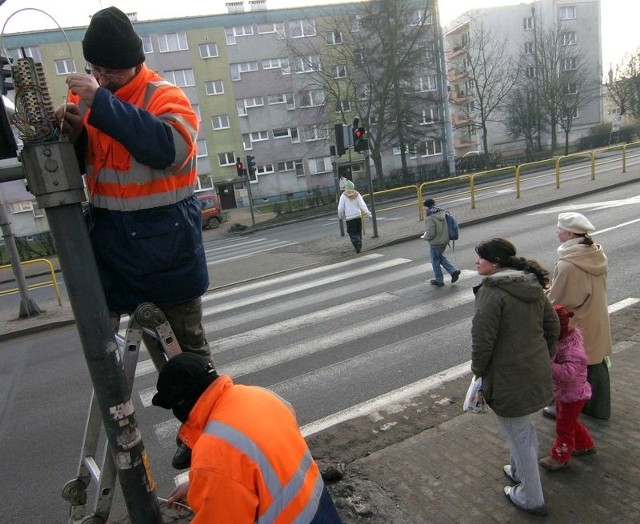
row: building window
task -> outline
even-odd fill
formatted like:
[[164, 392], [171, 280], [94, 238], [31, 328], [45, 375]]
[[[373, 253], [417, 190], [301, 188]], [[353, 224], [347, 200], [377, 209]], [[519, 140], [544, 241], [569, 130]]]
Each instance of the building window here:
[[532, 42], [526, 42], [524, 45], [524, 52], [526, 55], [530, 55], [534, 54], [534, 43]]
[[28, 212], [33, 211], [34, 207], [34, 201], [21, 201], [19, 202], [14, 202], [10, 203], [10, 207], [13, 214], [17, 213]]
[[152, 41], [150, 36], [141, 36], [143, 46], [143, 50], [144, 54], [149, 54], [153, 53], [153, 48]]
[[334, 31], [326, 32], [326, 41], [328, 45], [333, 45], [342, 44], [343, 42], [342, 33], [338, 30]]
[[523, 19], [523, 27], [524, 31], [533, 30], [535, 26], [534, 23], [534, 18], [532, 17], [527, 17]]
[[75, 64], [73, 59], [60, 59], [58, 60], [54, 60], [57, 75], [64, 75], [74, 73], [76, 72]]
[[279, 39], [283, 39], [285, 35], [284, 34], [284, 23], [265, 23], [263, 24], [257, 24], [257, 30], [258, 34], [265, 34], [276, 33]]
[[289, 22], [289, 33], [292, 38], [298, 38], [315, 36], [316, 34], [315, 20], [307, 19], [294, 21]]
[[526, 68], [526, 77], [529, 78], [535, 78], [535, 68], [534, 66], [530, 66]]
[[559, 17], [561, 21], [570, 20], [576, 20], [577, 16], [576, 6], [563, 6], [559, 8]]
[[198, 176], [198, 184], [197, 190], [212, 189], [214, 188], [213, 179], [212, 180], [211, 174], [201, 174], [199, 175]]
[[217, 57], [219, 56], [218, 52], [217, 43], [206, 43], [204, 44], [199, 44], [199, 51], [200, 57], [204, 59], [208, 58]]
[[324, 91], [319, 89], [317, 90], [304, 90], [300, 92], [300, 107], [307, 107], [320, 106], [324, 104], [325, 98]]
[[569, 58], [563, 58], [562, 61], [562, 70], [566, 71], [575, 70], [577, 67], [577, 61], [575, 57], [571, 57]]
[[311, 55], [307, 56], [301, 57], [296, 57], [294, 61], [294, 69], [296, 73], [307, 73], [316, 71], [320, 71], [320, 61], [319, 56], [315, 55]]
[[199, 104], [195, 104], [193, 103], [191, 104], [192, 108], [196, 114], [199, 122], [201, 122], [202, 121]]
[[241, 37], [253, 35], [253, 25], [245, 25], [243, 26], [237, 26], [233, 27], [225, 28], [225, 33], [226, 41], [227, 45], [236, 45], [236, 37]]
[[265, 165], [260, 165], [256, 166], [256, 174], [258, 175], [262, 175], [271, 174], [275, 172], [272, 164], [263, 164]]
[[336, 79], [342, 78], [346, 78], [347, 77], [347, 73], [346, 66], [341, 64], [339, 65], [335, 65], [331, 66], [331, 76]]
[[427, 140], [425, 143], [426, 150], [425, 152], [425, 156], [432, 156], [437, 155], [442, 153], [442, 144], [440, 140]]
[[196, 141], [197, 151], [197, 157], [204, 157], [208, 155], [207, 145], [205, 139], [199, 139]]
[[432, 14], [424, 10], [414, 10], [410, 16], [409, 25], [413, 26], [426, 25], [430, 25], [433, 23]]
[[288, 58], [274, 58], [270, 59], [262, 59], [262, 66], [263, 70], [276, 69], [281, 69], [281, 74], [290, 74], [290, 67]]
[[428, 76], [418, 78], [418, 82], [417, 91], [421, 92], [432, 91], [437, 90], [437, 85], [436, 74], [432, 75], [426, 75]]
[[561, 45], [563, 46], [576, 45], [577, 40], [576, 36], [576, 32], [572, 31], [568, 31], [570, 32], [565, 32], [561, 34]]
[[214, 130], [226, 129], [230, 128], [230, 121], [228, 115], [217, 115], [211, 117], [212, 125]]
[[231, 77], [233, 81], [237, 81], [241, 80], [242, 73], [253, 72], [258, 71], [258, 62], [243, 62], [241, 63], [234, 63], [230, 64], [231, 73]]
[[292, 143], [298, 143], [299, 141], [298, 129], [294, 127], [290, 128], [285, 128], [273, 129], [272, 132], [274, 139], [286, 138], [290, 138]]
[[182, 70], [165, 71], [164, 76], [167, 81], [172, 83], [177, 86], [184, 87], [195, 86], [195, 79], [194, 74], [192, 69], [184, 69]]
[[33, 59], [36, 63], [42, 63], [41, 53], [40, 52], [39, 47], [35, 46], [35, 47], [14, 48], [8, 50], [8, 55], [13, 59], [14, 65], [17, 60], [22, 58], [29, 57]]
[[428, 124], [432, 124], [438, 120], [439, 113], [437, 106], [431, 106], [422, 110], [422, 119], [420, 123], [424, 125]]
[[331, 172], [332, 168], [331, 157], [327, 156], [328, 157], [322, 157], [310, 158], [308, 162], [309, 170], [311, 175], [326, 173]]
[[209, 81], [205, 82], [205, 91], [207, 95], [217, 95], [224, 94], [224, 86], [222, 80], [217, 80], [215, 81]]
[[232, 152], [225, 152], [223, 153], [219, 153], [218, 156], [219, 165], [224, 166], [235, 165], [236, 159], [235, 154]]
[[347, 113], [351, 111], [351, 102], [348, 100], [338, 100], [340, 101], [336, 101], [336, 113]]
[[565, 86], [564, 91], [566, 95], [574, 95], [578, 93], [577, 83], [575, 82], [568, 82]]
[[329, 136], [328, 129], [320, 127], [316, 125], [311, 125], [303, 127], [303, 136], [305, 141], [307, 142], [320, 140], [327, 139]]
[[160, 53], [188, 50], [188, 44], [187, 37], [185, 32], [180, 32], [178, 33], [167, 33], [158, 35], [158, 41]]
[[256, 132], [251, 132], [250, 135], [250, 139], [252, 143], [254, 142], [265, 141], [269, 139], [269, 136], [268, 131], [260, 131]]
[[430, 41], [425, 43], [425, 56], [428, 61], [434, 60], [436, 51], [435, 45], [435, 41]]
[[349, 21], [350, 31], [351, 32], [360, 32], [362, 29], [362, 15], [357, 15], [350, 17]]
[[355, 50], [353, 53], [353, 59], [356, 64], [364, 65], [365, 61], [365, 56], [364, 51], [360, 50]]

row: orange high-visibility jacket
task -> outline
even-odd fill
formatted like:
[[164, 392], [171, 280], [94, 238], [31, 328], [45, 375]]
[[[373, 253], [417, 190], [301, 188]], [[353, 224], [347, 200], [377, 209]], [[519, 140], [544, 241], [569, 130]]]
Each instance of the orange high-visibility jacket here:
[[[91, 202], [95, 207], [117, 211], [134, 211], [174, 204], [183, 200], [194, 193], [197, 178], [196, 159], [196, 139], [198, 131], [198, 118], [184, 92], [179, 88], [162, 79], [159, 75], [142, 64], [141, 69], [131, 82], [118, 89], [113, 97], [99, 91], [93, 108], [85, 112], [84, 119], [88, 140], [85, 159], [86, 182]], [[153, 133], [158, 131], [145, 126], [145, 119], [157, 117], [170, 126], [175, 153], [168, 163], [165, 159], [168, 152], [157, 147], [161, 142]], [[81, 106], [78, 96], [71, 96], [69, 100]], [[118, 105], [120, 100], [127, 103]], [[144, 112], [136, 112], [138, 107]]]
[[291, 406], [274, 393], [256, 386], [235, 385], [227, 375], [221, 375], [209, 387], [198, 400], [180, 431], [180, 439], [193, 450], [189, 480], [188, 503], [196, 514], [192, 524], [217, 523], [231, 524], [268, 523], [288, 524], [294, 522], [302, 524], [311, 522], [316, 514], [324, 486], [319, 470], [298, 427], [295, 415]]

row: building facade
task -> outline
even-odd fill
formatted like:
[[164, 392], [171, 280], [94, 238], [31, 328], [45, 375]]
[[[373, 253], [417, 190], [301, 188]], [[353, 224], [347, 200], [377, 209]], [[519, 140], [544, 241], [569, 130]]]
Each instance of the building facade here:
[[[246, 163], [247, 154], [255, 157], [256, 173], [248, 176], [254, 205], [290, 197], [298, 198], [318, 190], [333, 190], [337, 171], [344, 172], [356, 181], [365, 175], [363, 155], [350, 150], [340, 159], [332, 156], [335, 123], [350, 124], [355, 116], [372, 132], [377, 124], [375, 103], [366, 106], [368, 88], [358, 92], [340, 89], [356, 72], [358, 60], [380, 60], [361, 52], [372, 31], [362, 22], [374, 18], [383, 8], [399, 4], [386, 2], [347, 3], [328, 6], [269, 10], [264, 0], [254, 0], [247, 2], [228, 2], [226, 14], [218, 15], [139, 21], [134, 13], [129, 14], [137, 33], [142, 37], [147, 65], [175, 84], [183, 88], [199, 116], [198, 157], [199, 191], [217, 191], [224, 209], [248, 205], [247, 182], [238, 176], [237, 162]], [[434, 41], [436, 28], [432, 15], [433, 0], [403, 0], [407, 27], [424, 26], [424, 35], [419, 48], [422, 58], [410, 84], [422, 122], [404, 148], [404, 155], [392, 134], [378, 144], [382, 169], [390, 172], [408, 163], [411, 169], [437, 167], [442, 164], [441, 123], [442, 107], [436, 95], [439, 80], [435, 75]], [[86, 27], [71, 27], [62, 32], [58, 30], [36, 31], [4, 35], [4, 45], [14, 60], [27, 55], [42, 63], [52, 100], [62, 102], [67, 96], [66, 76], [85, 69], [81, 43]]]
[[[480, 114], [480, 99], [493, 89], [515, 80], [512, 91], [486, 121], [488, 152], [504, 156], [521, 155], [527, 150], [539, 146], [548, 148], [553, 140], [551, 127], [555, 125], [556, 147], [563, 145], [566, 131], [571, 143], [575, 143], [593, 127], [602, 123], [602, 69], [600, 0], [539, 0], [530, 3], [468, 11], [448, 26], [445, 33], [445, 46], [453, 116], [455, 150], [459, 157], [470, 151], [484, 151], [483, 129]], [[474, 75], [474, 60], [478, 60], [478, 46], [485, 46], [483, 51], [489, 51], [494, 44], [506, 49], [504, 67], [498, 71], [493, 83], [476, 82]], [[531, 105], [531, 111], [516, 116], [523, 121], [510, 123], [509, 102], [521, 107]], [[527, 138], [527, 118], [531, 119], [531, 135]], [[493, 54], [489, 52], [487, 62], [490, 68]]]

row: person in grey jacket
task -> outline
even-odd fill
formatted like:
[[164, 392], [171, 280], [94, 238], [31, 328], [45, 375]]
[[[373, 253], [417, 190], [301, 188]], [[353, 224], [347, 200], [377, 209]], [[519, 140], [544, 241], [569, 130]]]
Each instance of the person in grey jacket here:
[[538, 444], [536, 431], [530, 415], [546, 406], [553, 397], [551, 363], [560, 330], [559, 320], [544, 291], [549, 283], [549, 273], [535, 261], [516, 256], [516, 249], [510, 241], [500, 238], [480, 242], [476, 248], [478, 273], [484, 277], [480, 285], [475, 287], [475, 311], [472, 323], [472, 370], [475, 376], [482, 377], [483, 391], [487, 403], [496, 414], [502, 432], [510, 448], [510, 463], [502, 469], [515, 485], [504, 487], [504, 494], [516, 507], [529, 513], [542, 516], [547, 514], [538, 467]]
[[444, 256], [444, 252], [450, 240], [445, 215], [446, 211], [437, 207], [433, 199], [426, 199], [423, 204], [426, 209], [425, 232], [423, 238], [429, 242], [431, 262], [434, 274], [434, 279], [430, 280], [430, 284], [436, 286], [440, 287], [444, 286], [444, 280], [441, 265], [451, 276], [451, 283], [455, 283], [460, 277], [461, 271], [457, 268]]

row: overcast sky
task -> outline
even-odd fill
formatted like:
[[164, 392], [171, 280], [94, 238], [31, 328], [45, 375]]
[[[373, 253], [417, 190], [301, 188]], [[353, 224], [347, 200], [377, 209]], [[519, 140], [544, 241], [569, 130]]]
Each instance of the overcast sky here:
[[[50, 17], [32, 10], [37, 9], [44, 11], [62, 27], [81, 26], [88, 24], [90, 14], [102, 8], [114, 5], [127, 12], [133, 11], [138, 12], [138, 20], [199, 15], [226, 12], [225, 0], [184, 0], [171, 2], [166, 0], [6, 0], [0, 7], [0, 22], [3, 34], [42, 28], [49, 28], [57, 26]], [[601, 0], [602, 13], [603, 63], [604, 72], [608, 69], [610, 63], [618, 63], [625, 53], [632, 52], [640, 48], [640, 32], [637, 27], [640, 20], [640, 0]], [[441, 20], [446, 24], [467, 10], [477, 7], [487, 7], [530, 2], [514, 0], [440, 0]], [[267, 8], [294, 7], [334, 3], [341, 3], [341, 0], [267, 0]], [[24, 8], [32, 8], [24, 11], [17, 12]]]

